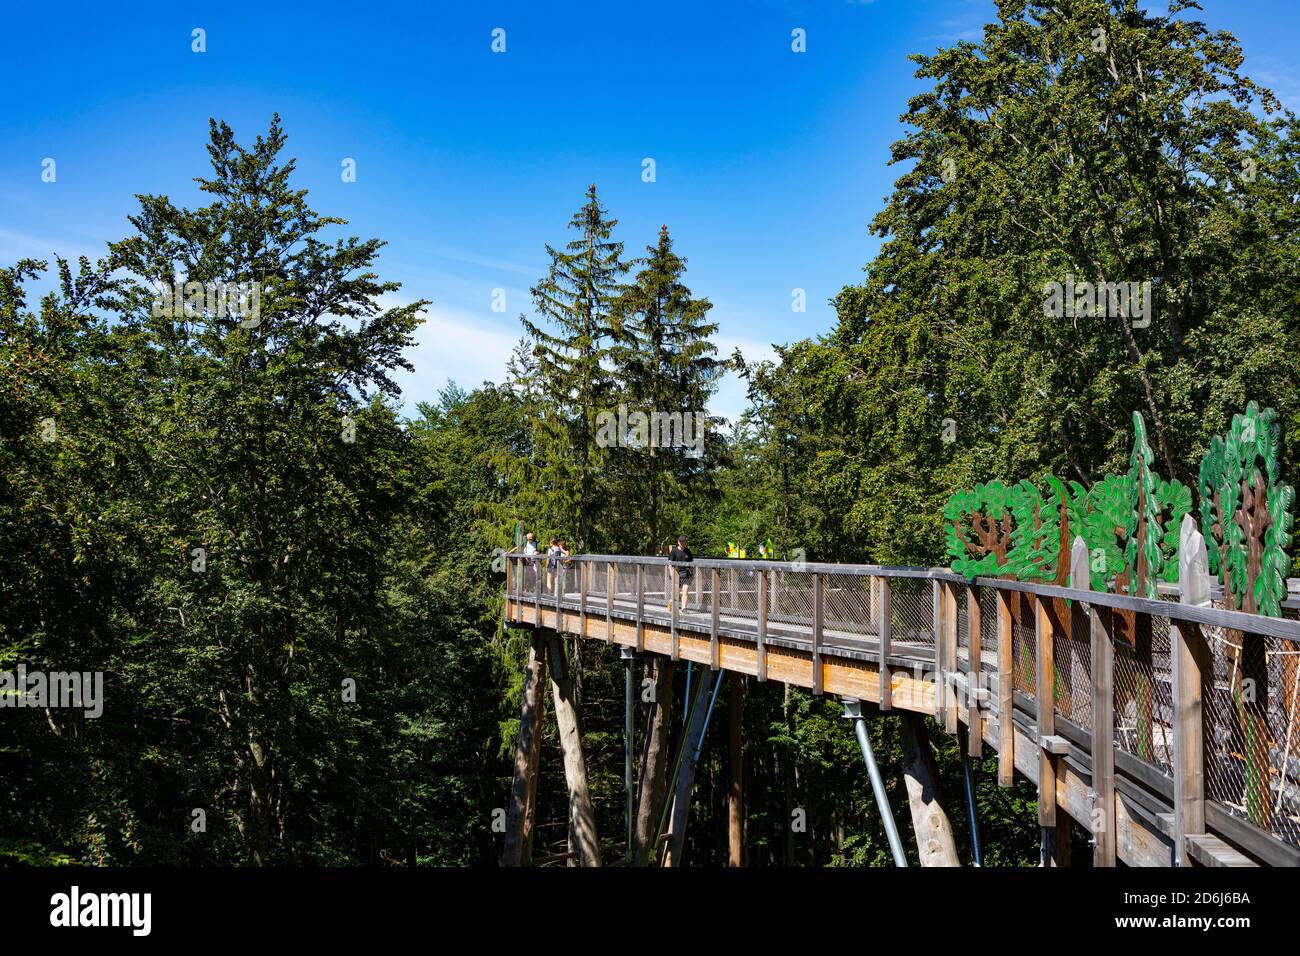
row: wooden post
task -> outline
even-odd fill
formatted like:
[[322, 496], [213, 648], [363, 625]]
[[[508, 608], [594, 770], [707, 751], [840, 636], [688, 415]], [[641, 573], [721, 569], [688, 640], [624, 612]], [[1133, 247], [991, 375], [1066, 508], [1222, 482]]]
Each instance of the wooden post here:
[[811, 634], [811, 650], [813, 674], [813, 694], [820, 696], [824, 689], [824, 679], [822, 655], [821, 651], [824, 627], [824, 583], [821, 574], [814, 572], [811, 576], [813, 599]]
[[999, 739], [998, 754], [998, 784], [1005, 788], [1012, 787], [1014, 780], [1014, 726], [1013, 722], [1014, 698], [1013, 658], [1011, 592], [998, 588], [997, 593], [998, 676], [999, 684], [998, 713]]
[[765, 577], [766, 571], [757, 571], [757, 597], [758, 601], [757, 620], [757, 678], [759, 682], [766, 682], [767, 676], [767, 667], [765, 643], [767, 628], [768, 602]]
[[563, 755], [566, 780], [569, 792], [569, 829], [573, 849], [578, 855], [579, 866], [601, 866], [594, 812], [590, 796], [571, 676], [566, 666], [563, 647], [557, 634], [549, 634], [547, 641], [553, 698], [558, 734]]
[[972, 583], [966, 586], [968, 610], [968, 659], [967, 692], [968, 755], [977, 758], [982, 756], [983, 730], [980, 705], [983, 693], [981, 685], [981, 623], [980, 588]]
[[514, 561], [506, 554], [506, 586], [505, 591], [507, 606], [507, 620], [514, 621], [514, 615], [511, 609], [515, 579], [514, 568]]
[[711, 571], [711, 619], [710, 642], [710, 666], [712, 670], [718, 670], [720, 665], [719, 627], [720, 621], [719, 595], [720, 587], [720, 570], [714, 567]]
[[1062, 862], [1057, 837], [1056, 788], [1056, 758], [1049, 748], [1048, 738], [1055, 737], [1054, 712], [1053, 624], [1044, 600], [1038, 599], [1033, 602], [1036, 625], [1036, 735], [1038, 739], [1039, 765], [1039, 786], [1038, 813], [1042, 837], [1042, 866], [1058, 865]]
[[702, 671], [695, 690], [695, 701], [691, 704], [687, 726], [680, 744], [682, 751], [671, 812], [670, 837], [664, 862], [665, 866], [680, 866], [682, 862], [690, 800], [692, 795], [699, 746], [707, 726], [709, 695], [714, 680], [721, 680], [721, 674], [714, 676], [711, 671]]
[[579, 633], [582, 638], [586, 638], [587, 601], [590, 566], [587, 561], [579, 561], [579, 601], [580, 605], [579, 616]]
[[670, 622], [670, 658], [675, 661], [679, 659], [679, 642], [678, 625], [679, 621], [678, 598], [678, 572], [676, 568], [670, 566], [668, 575]]
[[742, 731], [744, 684], [744, 675], [731, 670], [728, 674], [729, 746], [728, 841], [728, 867], [743, 867], [743, 779], [744, 775], [743, 760]]
[[661, 818], [667, 787], [667, 774], [671, 756], [669, 744], [674, 706], [674, 685], [675, 663], [655, 654], [649, 659], [648, 668], [653, 677], [653, 689], [652, 712], [638, 789], [633, 863], [640, 866], [646, 865], [655, 854], [655, 831]]
[[[1113, 725], [1113, 648], [1110, 630], [1113, 619], [1108, 609], [1087, 605], [1090, 624], [1090, 682], [1092, 725], [1091, 743], [1092, 782], [1091, 796], [1093, 815], [1089, 828], [1093, 835], [1093, 865], [1097, 867], [1114, 867], [1116, 853], [1115, 820]], [[1070, 585], [1075, 590], [1091, 590], [1090, 554], [1083, 537], [1076, 537], [1071, 548]], [[1081, 639], [1081, 635], [1071, 635], [1074, 640]]]
[[636, 566], [636, 583], [637, 597], [635, 631], [636, 637], [636, 649], [638, 653], [644, 652], [644, 627], [643, 623], [644, 607], [645, 583], [644, 566], [639, 562]]
[[958, 722], [957, 698], [954, 677], [957, 671], [957, 641], [958, 615], [956, 586], [950, 582], [944, 582], [943, 591], [946, 605], [945, 622], [944, 666], [945, 680], [944, 692], [945, 698], [944, 724], [946, 732], [956, 734]]
[[903, 758], [903, 771], [921, 867], [959, 866], [951, 824], [943, 809], [940, 778], [923, 717], [915, 712], [899, 711]]
[[[1189, 866], [1188, 839], [1206, 833], [1204, 781], [1203, 690], [1213, 673], [1210, 651], [1200, 626], [1192, 622], [1173, 620], [1171, 624], [1173, 705], [1174, 709], [1174, 865]], [[1206, 544], [1191, 515], [1185, 515], [1180, 532], [1180, 603], [1207, 606], [1211, 604]]]
[[544, 691], [545, 658], [540, 632], [535, 630], [529, 642], [529, 655], [525, 670], [521, 714], [516, 747], [510, 802], [502, 850], [502, 866], [511, 868], [531, 863], [534, 817], [541, 739], [543, 727], [545, 698]]
[[606, 611], [606, 644], [612, 643], [613, 637], [613, 624], [612, 613], [617, 583], [616, 565], [610, 561], [607, 568]]
[[879, 688], [879, 706], [882, 711], [892, 711], [892, 686], [891, 671], [887, 660], [892, 652], [892, 588], [890, 578], [881, 577], [877, 579], [877, 630], [880, 653]]
[[936, 578], [932, 583], [932, 628], [934, 633], [935, 647], [935, 661], [936, 690], [935, 699], [935, 718], [938, 723], [946, 725], [945, 714], [946, 707], [944, 667], [944, 647], [946, 628], [944, 622], [946, 614], [946, 603], [943, 599], [943, 583]]

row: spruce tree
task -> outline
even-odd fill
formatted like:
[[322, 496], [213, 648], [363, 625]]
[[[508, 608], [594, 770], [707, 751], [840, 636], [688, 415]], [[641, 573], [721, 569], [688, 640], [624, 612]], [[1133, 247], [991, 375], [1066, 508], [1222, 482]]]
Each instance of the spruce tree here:
[[665, 543], [665, 503], [673, 493], [697, 482], [706, 471], [701, 449], [670, 444], [656, 423], [656, 415], [682, 415], [683, 424], [676, 437], [690, 443], [697, 433], [708, 434], [703, 423], [696, 424], [714, 390], [722, 368], [710, 337], [719, 327], [708, 319], [711, 302], [695, 298], [683, 281], [687, 261], [675, 253], [667, 226], [663, 225], [656, 245], [646, 247], [648, 255], [634, 263], [642, 268], [620, 296], [614, 309], [621, 336], [611, 352], [622, 386], [620, 399], [628, 404], [630, 414], [638, 411], [648, 415], [652, 440], [645, 448], [635, 448], [639, 441], [623, 442], [633, 446], [620, 449], [620, 474], [626, 486], [617, 499], [629, 508], [629, 522], [623, 523], [644, 539], [630, 543], [652, 552]]
[[613, 384], [605, 362], [616, 333], [610, 309], [627, 266], [622, 260], [623, 244], [611, 239], [616, 222], [599, 203], [595, 184], [588, 188], [587, 199], [568, 224], [580, 234], [561, 250], [546, 245], [551, 264], [547, 274], [531, 291], [541, 324], [521, 315], [523, 324], [534, 345], [545, 408], [538, 432], [539, 479], [557, 505], [565, 523], [575, 528], [579, 550], [592, 546], [601, 498], [599, 468], [603, 453], [595, 444], [597, 414], [608, 406]]

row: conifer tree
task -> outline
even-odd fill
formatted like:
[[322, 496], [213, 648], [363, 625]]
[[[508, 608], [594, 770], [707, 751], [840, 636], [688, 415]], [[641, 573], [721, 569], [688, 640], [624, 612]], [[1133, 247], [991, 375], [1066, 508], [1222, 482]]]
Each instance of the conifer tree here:
[[[710, 337], [719, 325], [708, 320], [711, 302], [695, 298], [683, 281], [687, 261], [674, 252], [667, 226], [663, 225], [656, 245], [646, 247], [648, 255], [634, 263], [642, 267], [620, 296], [614, 308], [621, 336], [611, 352], [622, 387], [620, 399], [648, 417], [650, 440], [647, 447], [622, 449], [620, 473], [628, 484], [619, 500], [629, 507], [632, 524], [645, 539], [634, 543], [650, 551], [659, 548], [668, 533], [664, 504], [674, 488], [693, 483], [704, 473], [703, 448], [690, 446], [694, 438], [707, 435], [705, 408], [723, 368]], [[666, 435], [665, 421], [680, 427], [675, 435]]]
[[541, 324], [521, 315], [521, 321], [533, 342], [546, 410], [538, 431], [539, 478], [550, 488], [566, 521], [576, 530], [578, 548], [585, 549], [593, 544], [592, 532], [600, 501], [599, 472], [602, 450], [595, 445], [596, 415], [608, 405], [613, 383], [605, 363], [616, 332], [610, 310], [627, 267], [622, 259], [623, 245], [611, 238], [617, 220], [609, 218], [592, 183], [585, 202], [568, 224], [580, 234], [561, 250], [546, 245], [551, 264], [546, 276], [531, 291]]

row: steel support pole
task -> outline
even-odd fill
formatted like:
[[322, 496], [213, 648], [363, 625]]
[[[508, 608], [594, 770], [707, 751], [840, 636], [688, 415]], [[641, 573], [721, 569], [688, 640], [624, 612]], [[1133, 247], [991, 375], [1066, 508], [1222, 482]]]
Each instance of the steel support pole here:
[[962, 756], [965, 791], [974, 862], [975, 867], [982, 867], [982, 854], [979, 835], [972, 773], [966, 740], [969, 731], [962, 727], [959, 742], [959, 746]]
[[847, 698], [843, 700], [845, 717], [853, 721], [855, 731], [867, 768], [874, 795], [886, 832], [896, 867], [907, 867], [907, 861], [888, 799], [883, 780], [874, 756], [861, 707], [861, 701]]

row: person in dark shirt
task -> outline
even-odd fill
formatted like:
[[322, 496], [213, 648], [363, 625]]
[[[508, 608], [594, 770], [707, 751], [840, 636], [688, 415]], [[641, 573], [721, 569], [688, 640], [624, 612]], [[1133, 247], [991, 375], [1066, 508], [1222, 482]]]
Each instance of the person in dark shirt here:
[[689, 602], [689, 590], [693, 575], [693, 570], [688, 564], [693, 561], [693, 556], [686, 542], [685, 536], [678, 536], [676, 545], [669, 550], [669, 560], [675, 562], [685, 562], [688, 566], [676, 568], [681, 589], [681, 604], [682, 610], [686, 610]]

